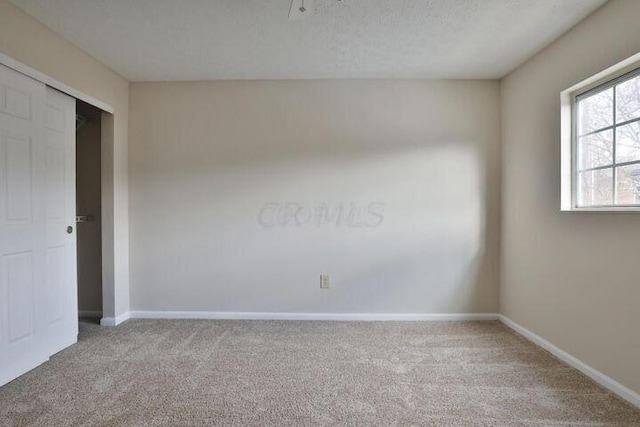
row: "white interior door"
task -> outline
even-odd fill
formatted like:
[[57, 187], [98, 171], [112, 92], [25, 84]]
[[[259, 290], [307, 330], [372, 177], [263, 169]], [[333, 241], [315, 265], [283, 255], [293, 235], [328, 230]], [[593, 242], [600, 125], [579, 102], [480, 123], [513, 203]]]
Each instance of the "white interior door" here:
[[[65, 95], [54, 93], [43, 84], [0, 64], [0, 386], [47, 360], [51, 354], [75, 342], [77, 334], [75, 295], [75, 232], [66, 235], [66, 226], [74, 226], [75, 156], [74, 127], [75, 101]], [[58, 232], [57, 227], [62, 227], [62, 233]]]
[[45, 312], [46, 332], [49, 343], [49, 353], [53, 354], [77, 342], [78, 325], [77, 300], [77, 269], [75, 217], [76, 213], [76, 194], [75, 175], [76, 171], [75, 144], [75, 114], [76, 108], [75, 99], [47, 86], [44, 118], [45, 188], [45, 223], [46, 233], [45, 248], [46, 270], [46, 305]]

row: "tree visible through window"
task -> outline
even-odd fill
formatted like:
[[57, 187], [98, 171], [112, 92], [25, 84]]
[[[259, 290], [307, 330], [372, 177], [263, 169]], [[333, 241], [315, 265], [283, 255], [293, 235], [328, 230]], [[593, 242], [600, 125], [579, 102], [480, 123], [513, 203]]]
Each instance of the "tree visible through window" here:
[[576, 131], [576, 143], [575, 177], [577, 185], [576, 203], [578, 207], [619, 206], [640, 206], [640, 69], [576, 97], [577, 116]]

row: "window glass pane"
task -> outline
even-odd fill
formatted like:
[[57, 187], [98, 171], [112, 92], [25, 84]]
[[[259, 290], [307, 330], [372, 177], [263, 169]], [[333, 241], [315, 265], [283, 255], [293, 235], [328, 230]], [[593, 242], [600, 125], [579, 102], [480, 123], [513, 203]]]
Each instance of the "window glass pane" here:
[[609, 126], [613, 125], [613, 87], [603, 91], [582, 99], [578, 103], [578, 132], [580, 135]]
[[613, 202], [613, 183], [612, 168], [608, 168], [599, 170], [580, 172], [578, 178], [578, 206], [584, 206], [611, 205]]
[[616, 128], [616, 162], [619, 163], [640, 160], [640, 122], [635, 122], [630, 124], [622, 126]]
[[607, 130], [578, 138], [578, 152], [579, 159], [578, 166], [580, 170], [609, 165], [613, 164], [613, 130]]
[[616, 203], [622, 205], [635, 205], [640, 204], [640, 164], [634, 164], [616, 168]]
[[617, 123], [635, 119], [640, 117], [640, 75], [634, 78], [619, 84], [616, 88], [616, 119]]

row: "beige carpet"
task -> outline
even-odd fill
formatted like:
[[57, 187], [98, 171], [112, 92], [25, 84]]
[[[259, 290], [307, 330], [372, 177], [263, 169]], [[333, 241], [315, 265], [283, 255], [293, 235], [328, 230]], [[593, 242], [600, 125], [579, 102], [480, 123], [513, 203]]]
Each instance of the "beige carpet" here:
[[0, 389], [0, 424], [21, 426], [154, 425], [356, 426], [433, 425], [456, 426], [505, 426], [598, 425], [640, 426], [640, 412], [497, 322], [370, 322], [197, 321], [193, 320], [138, 320], [110, 329], [82, 322], [79, 343], [53, 357], [51, 361]]

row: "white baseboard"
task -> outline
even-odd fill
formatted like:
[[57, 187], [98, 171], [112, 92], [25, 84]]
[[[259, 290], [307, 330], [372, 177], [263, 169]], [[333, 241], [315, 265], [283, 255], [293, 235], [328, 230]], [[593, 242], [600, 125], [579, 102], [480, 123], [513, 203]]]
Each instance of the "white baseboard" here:
[[628, 402], [634, 406], [640, 409], [640, 395], [634, 391], [588, 365], [541, 337], [520, 325], [503, 315], [499, 315], [499, 320], [507, 326], [530, 341], [548, 351], [562, 361], [571, 366], [577, 369], [599, 384]]
[[227, 319], [250, 320], [316, 320], [339, 321], [451, 321], [474, 320], [498, 320], [498, 313], [457, 313], [449, 314], [445, 313], [427, 314], [391, 313], [293, 313], [271, 312], [220, 312], [198, 311], [141, 311], [137, 310], [131, 312], [131, 318], [148, 319]]
[[102, 311], [78, 310], [78, 317], [89, 318], [102, 318]]
[[131, 317], [131, 312], [127, 312], [115, 317], [102, 317], [100, 321], [100, 325], [103, 326], [116, 326], [130, 319]]

